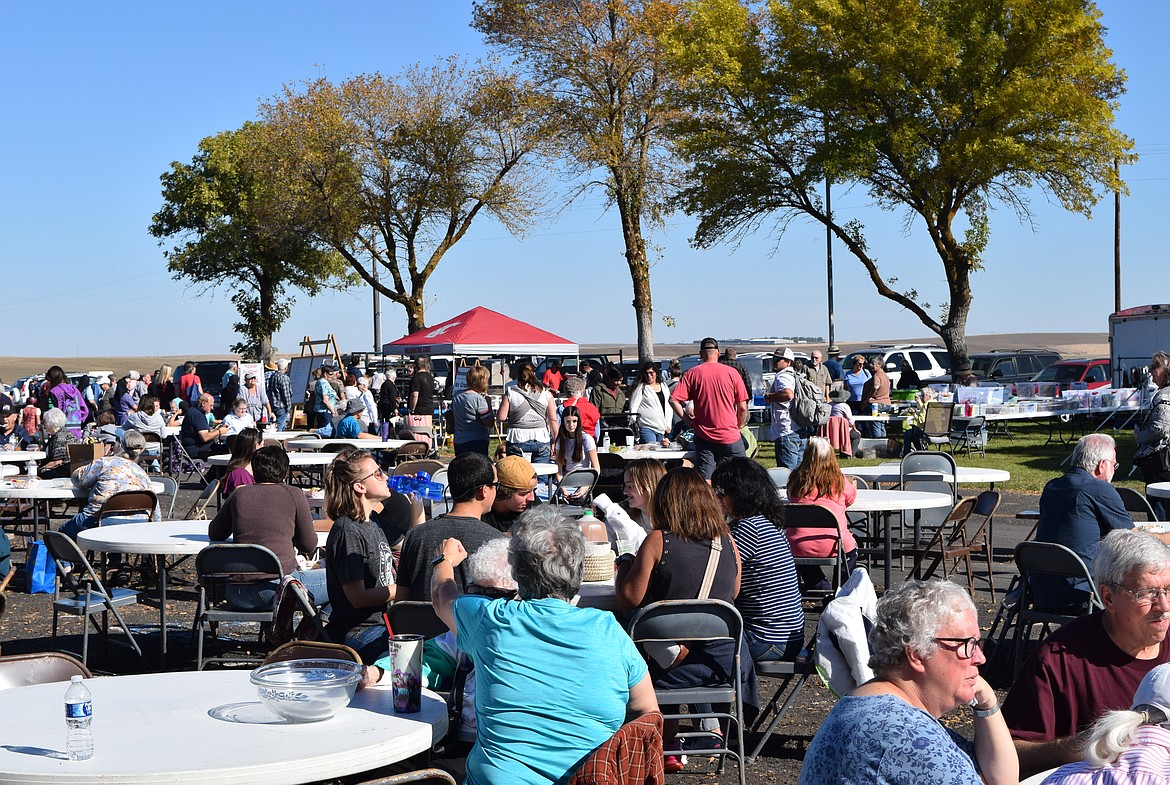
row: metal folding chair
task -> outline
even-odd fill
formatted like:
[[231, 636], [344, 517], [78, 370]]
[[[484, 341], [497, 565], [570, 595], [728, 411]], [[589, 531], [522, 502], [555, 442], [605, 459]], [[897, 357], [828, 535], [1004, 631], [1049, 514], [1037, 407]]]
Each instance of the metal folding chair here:
[[209, 630], [217, 642], [226, 642], [218, 636], [218, 625], [225, 622], [259, 623], [258, 646], [263, 639], [268, 627], [275, 621], [276, 613], [271, 607], [264, 609], [242, 608], [229, 598], [229, 589], [242, 583], [278, 581], [282, 578], [282, 568], [278, 557], [269, 549], [258, 544], [211, 544], [202, 549], [196, 557], [197, 588], [198, 598], [193, 628], [197, 638], [197, 669], [202, 670], [208, 663], [261, 663], [265, 657], [248, 655], [231, 657], [225, 656], [204, 657], [204, 633]]
[[1018, 607], [1013, 646], [1014, 671], [1018, 673], [1023, 658], [1025, 641], [1031, 641], [1031, 629], [1038, 624], [1041, 628], [1040, 641], [1050, 633], [1053, 625], [1058, 626], [1077, 617], [1077, 614], [1057, 613], [1036, 609], [1030, 585], [1030, 577], [1038, 575], [1085, 579], [1090, 589], [1089, 603], [1086, 612], [1104, 607], [1093, 579], [1087, 567], [1077, 554], [1065, 546], [1055, 543], [1026, 541], [1018, 544], [1015, 549], [1015, 559], [1021, 578], [1022, 593]]
[[92, 674], [82, 662], [67, 654], [59, 652], [40, 652], [5, 656], [0, 657], [0, 690], [37, 684], [69, 681], [73, 675], [80, 675], [84, 678], [91, 678]]

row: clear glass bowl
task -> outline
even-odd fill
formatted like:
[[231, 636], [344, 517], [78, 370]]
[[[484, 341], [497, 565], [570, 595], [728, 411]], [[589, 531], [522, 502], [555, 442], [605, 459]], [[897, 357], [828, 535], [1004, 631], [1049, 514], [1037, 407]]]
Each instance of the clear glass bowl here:
[[270, 711], [291, 722], [314, 722], [328, 719], [351, 700], [361, 678], [361, 665], [350, 661], [325, 659], [304, 659], [278, 662], [262, 666], [251, 673], [251, 682], [256, 686], [259, 699]]

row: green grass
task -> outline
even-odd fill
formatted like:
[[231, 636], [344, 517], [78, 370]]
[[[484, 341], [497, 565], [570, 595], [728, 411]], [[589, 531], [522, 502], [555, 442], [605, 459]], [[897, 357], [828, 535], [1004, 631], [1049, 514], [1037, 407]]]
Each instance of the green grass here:
[[[1068, 466], [1060, 463], [1071, 454], [1076, 439], [1064, 445], [1054, 440], [1048, 444], [1049, 428], [1045, 421], [1009, 421], [1011, 439], [999, 432], [993, 433], [989, 441], [985, 458], [975, 453], [969, 458], [963, 453], [956, 454], [956, 460], [960, 465], [999, 469], [1011, 472], [1011, 481], [1002, 485], [1005, 490], [1039, 493], [1048, 481], [1062, 474]], [[1103, 430], [1117, 439], [1119, 468], [1113, 483], [1144, 491], [1140, 471], [1127, 479], [1135, 446], [1131, 431], [1127, 430], [1115, 434], [1109, 426]], [[762, 464], [769, 467], [774, 465], [774, 445], [766, 440], [761, 440], [759, 459]], [[886, 459], [841, 459], [842, 466], [876, 465]], [[1075, 438], [1085, 435], [1082, 431], [1078, 431]], [[893, 436], [896, 432], [892, 427], [889, 432]], [[1069, 438], [1066, 426], [1065, 439]]]

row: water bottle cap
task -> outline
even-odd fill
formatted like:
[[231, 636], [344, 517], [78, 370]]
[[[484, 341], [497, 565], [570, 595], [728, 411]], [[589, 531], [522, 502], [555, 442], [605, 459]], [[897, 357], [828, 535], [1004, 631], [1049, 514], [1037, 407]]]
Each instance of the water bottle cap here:
[[75, 675], [71, 676], [71, 683], [79, 683], [81, 682], [83, 677], [80, 675]]

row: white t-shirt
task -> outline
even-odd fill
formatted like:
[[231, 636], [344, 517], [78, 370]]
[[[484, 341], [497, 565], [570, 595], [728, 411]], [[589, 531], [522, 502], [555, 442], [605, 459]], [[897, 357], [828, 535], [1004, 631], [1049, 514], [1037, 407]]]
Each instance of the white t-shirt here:
[[[789, 412], [790, 398], [787, 402], [774, 401], [770, 402], [772, 420], [770, 436], [773, 440], [790, 434], [794, 432]], [[791, 367], [776, 373], [770, 392], [778, 392], [782, 390], [794, 390], [796, 385], [795, 374]]]

